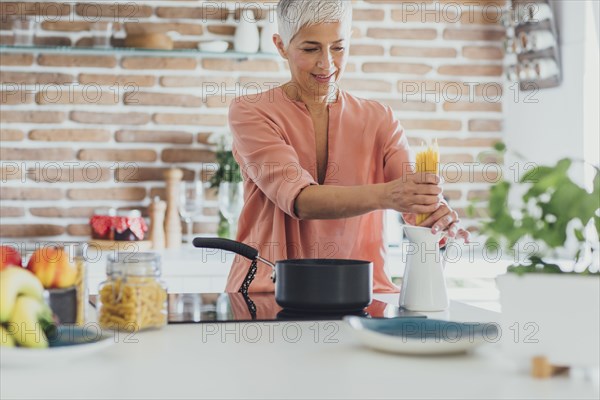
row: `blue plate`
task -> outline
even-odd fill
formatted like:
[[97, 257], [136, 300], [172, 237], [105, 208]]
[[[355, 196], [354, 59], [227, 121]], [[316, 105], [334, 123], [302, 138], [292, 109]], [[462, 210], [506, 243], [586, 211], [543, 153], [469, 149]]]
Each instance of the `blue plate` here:
[[387, 352], [410, 354], [446, 354], [463, 352], [486, 343], [496, 343], [499, 339], [499, 326], [494, 323], [466, 323], [429, 319], [412, 318], [386, 319], [371, 319], [352, 316], [343, 318], [353, 329], [359, 339], [368, 347]]
[[20, 347], [9, 348], [3, 347], [0, 353], [0, 365], [5, 366], [40, 366], [58, 363], [99, 352], [114, 344], [113, 336], [102, 331], [98, 328], [93, 326], [84, 327], [66, 326], [59, 326], [54, 333], [50, 334], [48, 338], [49, 344], [49, 348], [39, 349]]
[[106, 340], [106, 337], [99, 328], [95, 329], [90, 327], [64, 326], [57, 326], [55, 331], [48, 335], [49, 346], [52, 348], [88, 344], [94, 343], [102, 340]]

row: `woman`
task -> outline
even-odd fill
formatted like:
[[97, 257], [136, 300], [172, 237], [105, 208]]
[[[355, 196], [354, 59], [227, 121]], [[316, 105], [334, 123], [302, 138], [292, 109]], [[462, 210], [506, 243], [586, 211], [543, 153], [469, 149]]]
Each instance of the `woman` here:
[[[383, 210], [392, 209], [402, 212], [406, 221], [414, 224], [416, 213], [433, 213], [421, 225], [431, 227], [433, 232], [445, 230], [450, 237], [460, 236], [468, 241], [468, 233], [459, 228], [457, 214], [443, 201], [439, 176], [415, 174], [406, 135], [390, 108], [373, 101], [358, 98], [338, 89], [337, 83], [341, 78], [348, 59], [351, 32], [352, 12], [350, 2], [342, 0], [281, 0], [278, 5], [279, 33], [272, 38], [281, 56], [289, 62], [291, 81], [259, 96], [240, 97], [230, 106], [229, 121], [233, 136], [233, 153], [244, 174], [245, 205], [239, 220], [237, 239], [258, 248], [262, 257], [271, 260], [295, 258], [342, 258], [371, 260], [374, 265], [374, 292], [397, 292], [384, 269], [385, 250]], [[248, 270], [249, 261], [236, 257], [229, 275], [226, 292], [238, 291]], [[274, 291], [269, 268], [260, 265], [250, 292]]]

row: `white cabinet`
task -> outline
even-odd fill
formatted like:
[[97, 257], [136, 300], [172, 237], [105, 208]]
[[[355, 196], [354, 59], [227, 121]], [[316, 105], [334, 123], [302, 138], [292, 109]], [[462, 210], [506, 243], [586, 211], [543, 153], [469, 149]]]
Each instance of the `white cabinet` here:
[[213, 292], [212, 283], [212, 278], [208, 277], [188, 277], [184, 279], [182, 291], [184, 293], [208, 293]]

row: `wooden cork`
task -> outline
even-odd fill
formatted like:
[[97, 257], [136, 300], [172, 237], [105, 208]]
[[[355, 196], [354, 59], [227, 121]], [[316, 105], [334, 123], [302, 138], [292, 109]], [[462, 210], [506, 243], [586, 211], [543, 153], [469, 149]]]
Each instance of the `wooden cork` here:
[[169, 249], [178, 249], [181, 247], [182, 239], [182, 227], [179, 212], [179, 199], [180, 185], [183, 175], [182, 169], [172, 168], [164, 172], [164, 176], [166, 183], [166, 200], [167, 204], [164, 227], [165, 225], [165, 231], [166, 247]]
[[561, 366], [555, 366], [551, 364], [545, 356], [537, 356], [532, 359], [532, 366], [531, 373], [533, 377], [540, 379], [546, 379], [559, 374], [567, 372], [569, 369], [569, 367]]

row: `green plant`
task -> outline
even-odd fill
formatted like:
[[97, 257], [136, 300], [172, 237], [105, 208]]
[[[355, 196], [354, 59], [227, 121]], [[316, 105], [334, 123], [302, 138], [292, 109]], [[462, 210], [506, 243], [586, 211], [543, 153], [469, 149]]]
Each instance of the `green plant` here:
[[[569, 177], [568, 173], [574, 161], [565, 157], [552, 166], [536, 166], [529, 170], [514, 184], [504, 179], [491, 186], [488, 204], [489, 219], [482, 222], [480, 232], [487, 236], [485, 247], [513, 251], [521, 240], [530, 240], [550, 250], [563, 248], [570, 237], [576, 238], [577, 248], [574, 256], [576, 263], [580, 262], [582, 255], [587, 246], [592, 254], [591, 260], [582, 273], [590, 274], [594, 258], [594, 250], [590, 242], [597, 239], [600, 229], [600, 169], [596, 166], [592, 192], [587, 191], [578, 185]], [[543, 249], [533, 245], [534, 250], [524, 260], [509, 267], [509, 271], [521, 274], [532, 272], [557, 273], [562, 272], [558, 265], [546, 261]], [[511, 213], [509, 206], [509, 196], [513, 193], [519, 193], [521, 202]], [[503, 157], [506, 150], [505, 144], [500, 143], [495, 146], [495, 150]], [[596, 230], [596, 239], [587, 237], [586, 229]]]
[[216, 160], [219, 167], [217, 171], [213, 175], [210, 180], [211, 188], [216, 188], [217, 190], [221, 182], [241, 182], [242, 178], [240, 168], [235, 159], [231, 150], [226, 150], [222, 144], [218, 148], [216, 154]]

